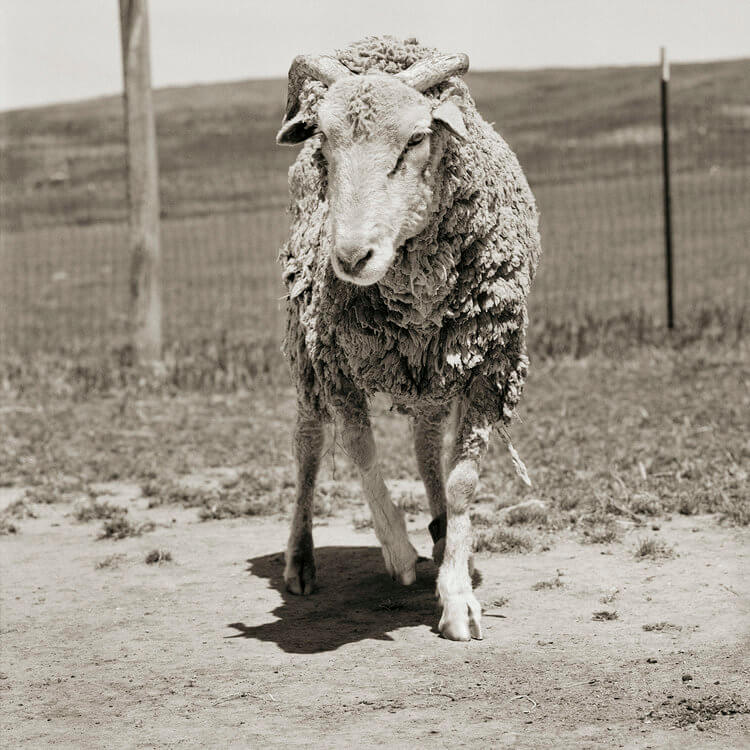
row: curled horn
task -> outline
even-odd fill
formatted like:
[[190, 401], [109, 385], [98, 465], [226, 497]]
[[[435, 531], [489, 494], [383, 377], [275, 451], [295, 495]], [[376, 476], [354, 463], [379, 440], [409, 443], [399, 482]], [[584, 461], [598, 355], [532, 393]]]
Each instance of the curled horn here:
[[452, 54], [448, 55], [439, 55], [419, 61], [394, 76], [419, 91], [423, 92], [455, 75], [463, 75], [469, 68], [469, 57], [465, 54]]
[[299, 55], [293, 61], [288, 72], [288, 92], [285, 121], [287, 121], [296, 114], [299, 104], [298, 97], [300, 89], [306, 80], [317, 80], [328, 86], [340, 79], [354, 74], [335, 57], [323, 55]]

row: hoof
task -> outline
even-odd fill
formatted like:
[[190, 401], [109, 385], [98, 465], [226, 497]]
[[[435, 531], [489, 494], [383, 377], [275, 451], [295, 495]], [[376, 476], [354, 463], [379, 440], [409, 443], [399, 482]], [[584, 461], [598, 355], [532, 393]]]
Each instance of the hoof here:
[[287, 563], [284, 574], [284, 578], [287, 591], [296, 595], [311, 595], [315, 589], [316, 579], [316, 573], [315, 564], [313, 559], [307, 559], [305, 560], [297, 559]]
[[442, 614], [438, 628], [442, 637], [456, 641], [468, 641], [472, 638], [482, 640], [481, 617], [481, 607], [473, 593], [469, 593], [451, 596], [444, 601]]
[[416, 563], [418, 558], [418, 554], [411, 544], [407, 543], [406, 549], [401, 550], [397, 555], [396, 550], [383, 546], [383, 552], [386, 569], [393, 580], [403, 585], [412, 585], [416, 580]]

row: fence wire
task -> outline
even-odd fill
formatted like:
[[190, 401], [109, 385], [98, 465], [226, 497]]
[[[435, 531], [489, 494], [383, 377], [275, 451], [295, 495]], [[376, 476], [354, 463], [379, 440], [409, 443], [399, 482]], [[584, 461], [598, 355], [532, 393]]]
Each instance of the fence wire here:
[[[517, 152], [539, 204], [544, 255], [530, 303], [536, 322], [645, 313], [663, 321], [665, 306], [660, 114], [656, 72], [646, 68], [641, 70], [568, 73], [557, 82], [549, 75], [529, 73], [524, 98], [496, 92], [496, 77], [479, 74], [469, 81], [480, 109]], [[51, 109], [52, 114], [34, 119], [34, 111], [4, 114], [5, 146], [0, 207], [0, 352], [110, 348], [128, 339], [129, 253], [121, 102], [114, 100]], [[247, 129], [239, 133], [222, 120], [197, 127], [188, 102], [176, 109], [173, 96], [171, 109], [158, 108], [161, 177], [164, 327], [167, 346], [229, 335], [238, 340], [280, 339], [283, 327], [282, 290], [276, 256], [288, 229], [286, 171], [295, 153], [272, 146], [277, 112], [251, 112]], [[738, 80], [737, 95], [727, 96], [726, 73], [719, 65], [701, 67], [683, 84], [675, 68], [670, 96], [676, 323], [703, 308], [745, 309], [750, 288], [750, 104]], [[597, 90], [595, 96], [579, 94], [588, 86]], [[737, 67], [740, 80], [750, 64]], [[221, 101], [222, 86], [210, 94]]]

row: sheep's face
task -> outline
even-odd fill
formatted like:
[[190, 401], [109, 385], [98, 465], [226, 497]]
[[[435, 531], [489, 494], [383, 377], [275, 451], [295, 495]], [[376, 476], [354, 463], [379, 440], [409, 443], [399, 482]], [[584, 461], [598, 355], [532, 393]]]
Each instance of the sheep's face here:
[[329, 90], [319, 109], [318, 128], [323, 137], [321, 148], [328, 165], [328, 194], [332, 268], [339, 278], [363, 286], [378, 282], [388, 270], [399, 247], [426, 227], [432, 212], [436, 169], [444, 147], [444, 139], [435, 138], [435, 122], [442, 114], [433, 110], [433, 103], [409, 86], [387, 75], [369, 75], [337, 81]]
[[376, 283], [386, 274], [399, 248], [426, 227], [433, 212], [436, 172], [446, 141], [437, 130], [446, 125], [455, 135], [466, 136], [462, 113], [450, 99], [437, 105], [407, 84], [386, 73], [347, 77], [332, 83], [319, 107], [317, 129], [289, 139], [301, 140], [316, 132], [322, 136], [321, 149], [328, 166], [327, 194], [332, 268], [341, 280], [364, 286]]

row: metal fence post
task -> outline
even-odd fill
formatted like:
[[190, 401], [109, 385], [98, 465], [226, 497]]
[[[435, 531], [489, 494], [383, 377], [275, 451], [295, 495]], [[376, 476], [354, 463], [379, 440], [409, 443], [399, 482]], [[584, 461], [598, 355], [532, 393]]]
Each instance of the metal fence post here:
[[161, 255], [159, 229], [160, 207], [159, 202], [157, 152], [151, 85], [147, 0], [119, 0], [128, 155], [128, 191], [130, 222], [131, 267], [130, 284], [132, 337], [136, 358], [142, 362], [160, 360], [162, 355]]
[[662, 137], [663, 185], [664, 213], [665, 247], [666, 293], [667, 311], [667, 326], [670, 330], [674, 328], [673, 275], [671, 201], [669, 145], [668, 98], [668, 84], [670, 76], [669, 64], [665, 47], [660, 47], [661, 76], [661, 115]]

